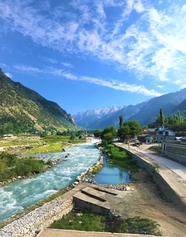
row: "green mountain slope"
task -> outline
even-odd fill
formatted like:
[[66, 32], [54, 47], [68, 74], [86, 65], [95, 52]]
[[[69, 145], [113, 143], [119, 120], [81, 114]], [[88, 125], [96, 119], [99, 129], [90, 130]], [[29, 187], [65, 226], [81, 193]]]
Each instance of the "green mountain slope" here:
[[186, 99], [180, 103], [172, 112], [172, 114], [175, 114], [179, 111], [182, 116], [184, 117], [184, 115], [186, 108]]
[[71, 115], [64, 110], [57, 104], [51, 101], [47, 100], [36, 92], [24, 86], [20, 83], [14, 82], [4, 74], [0, 68], [0, 134], [9, 133], [29, 132], [38, 131], [50, 131], [52, 132], [56, 130], [61, 131], [68, 129], [75, 129], [76, 127], [74, 120]]

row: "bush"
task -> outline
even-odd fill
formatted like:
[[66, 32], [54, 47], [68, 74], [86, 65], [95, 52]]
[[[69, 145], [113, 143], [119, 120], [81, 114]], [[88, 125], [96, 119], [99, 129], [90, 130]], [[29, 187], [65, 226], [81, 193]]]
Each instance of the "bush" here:
[[121, 166], [130, 170], [137, 171], [138, 171], [139, 166], [138, 165], [134, 160], [132, 160], [128, 153], [122, 150], [118, 147], [112, 144], [110, 144], [105, 147], [104, 147], [103, 151], [107, 154], [108, 158], [109, 161], [115, 164], [117, 164]]
[[20, 159], [16, 167], [15, 166], [15, 171], [18, 176], [27, 176], [34, 173], [38, 173], [42, 172], [45, 166], [45, 163], [41, 160], [37, 160], [33, 158], [22, 158], [24, 159]]
[[143, 234], [154, 235], [161, 236], [161, 233], [157, 230], [158, 225], [156, 222], [151, 220], [147, 218], [142, 218], [138, 216], [135, 217], [129, 218], [128, 218], [122, 221], [120, 227], [119, 225], [118, 232], [121, 233], [126, 233]]
[[16, 164], [14, 163], [16, 163], [18, 158], [17, 157], [15, 154], [10, 154], [6, 152], [1, 152], [0, 155], [0, 160], [6, 160], [6, 163], [8, 167], [10, 167], [14, 165]]
[[46, 164], [50, 166], [53, 166], [53, 164], [52, 160], [49, 159]]
[[15, 178], [19, 176], [27, 176], [33, 174], [42, 172], [45, 168], [46, 167], [46, 163], [42, 160], [38, 160], [35, 158], [23, 158], [19, 159], [16, 155], [3, 152], [1, 153], [0, 154], [0, 182], [6, 181], [11, 179], [15, 177]]
[[49, 228], [66, 229], [74, 230], [89, 231], [109, 232], [116, 233], [124, 233], [143, 234], [161, 236], [161, 234], [159, 230], [158, 229], [158, 225], [156, 222], [146, 218], [142, 218], [138, 216], [133, 217], [131, 218], [127, 218], [123, 220], [115, 220], [109, 219], [108, 215], [103, 215], [92, 213], [88, 211], [83, 210], [79, 211], [75, 210], [71, 212], [62, 218], [61, 220], [55, 221], [52, 224]]

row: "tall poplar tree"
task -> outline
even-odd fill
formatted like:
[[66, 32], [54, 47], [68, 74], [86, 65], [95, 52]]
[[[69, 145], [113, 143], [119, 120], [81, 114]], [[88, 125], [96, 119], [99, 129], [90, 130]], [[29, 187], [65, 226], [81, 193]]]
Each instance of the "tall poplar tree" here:
[[124, 121], [123, 116], [119, 116], [119, 127], [120, 129], [123, 125]]
[[161, 107], [160, 110], [159, 115], [160, 121], [160, 125], [163, 126], [164, 122], [164, 120], [163, 111]]

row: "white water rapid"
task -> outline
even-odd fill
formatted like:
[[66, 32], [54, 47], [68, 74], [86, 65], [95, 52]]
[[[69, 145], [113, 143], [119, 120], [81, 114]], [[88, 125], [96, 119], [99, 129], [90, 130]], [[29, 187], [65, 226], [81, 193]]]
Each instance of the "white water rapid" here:
[[[69, 148], [66, 152], [48, 153], [39, 155], [41, 158], [46, 160], [49, 159], [53, 160], [60, 159], [65, 160], [45, 172], [31, 177], [23, 180], [20, 180], [3, 187], [0, 187], [0, 221], [10, 217], [14, 214], [49, 196], [53, 194], [74, 182], [77, 176], [90, 167], [98, 161], [100, 156], [100, 152], [95, 146], [96, 140], [92, 140], [92, 142], [79, 145]], [[69, 157], [65, 159], [65, 155], [69, 152]]]

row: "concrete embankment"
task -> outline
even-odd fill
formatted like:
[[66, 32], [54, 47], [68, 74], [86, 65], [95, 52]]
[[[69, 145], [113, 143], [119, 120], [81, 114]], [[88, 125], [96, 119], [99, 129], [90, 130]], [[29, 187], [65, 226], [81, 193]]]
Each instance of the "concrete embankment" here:
[[148, 154], [145, 154], [139, 151], [132, 149], [129, 150], [127, 146], [125, 146], [122, 144], [117, 144], [120, 148], [126, 151], [130, 154], [131, 158], [137, 161], [138, 164], [142, 167], [143, 167], [152, 175], [153, 179], [157, 185], [161, 190], [161, 192], [165, 195], [167, 199], [179, 205], [182, 209], [186, 211], [186, 184], [184, 180], [179, 176], [171, 170], [161, 163], [158, 162], [148, 157]]
[[31, 237], [33, 236], [41, 230], [49, 226], [55, 220], [62, 218], [62, 216], [67, 214], [72, 210], [74, 206], [73, 201], [73, 193], [78, 191], [75, 189], [73, 189], [61, 196], [55, 199], [50, 202], [46, 203], [42, 206], [27, 214], [21, 218], [17, 220], [14, 221], [1, 229], [0, 230], [0, 236], [5, 237]]

